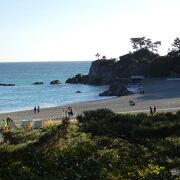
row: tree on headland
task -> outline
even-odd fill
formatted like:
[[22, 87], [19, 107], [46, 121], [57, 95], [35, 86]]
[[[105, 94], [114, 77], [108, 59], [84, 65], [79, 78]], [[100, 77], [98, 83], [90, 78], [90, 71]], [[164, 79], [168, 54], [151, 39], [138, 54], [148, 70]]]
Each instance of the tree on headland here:
[[180, 55], [180, 38], [178, 37], [177, 36], [172, 44], [173, 48], [171, 50], [169, 47], [168, 52], [168, 56], [175, 57], [179, 57]]
[[138, 50], [138, 49], [142, 49], [144, 47], [145, 43], [145, 37], [138, 37], [136, 38], [131, 38], [130, 40], [132, 44], [133, 49]]
[[130, 40], [132, 44], [132, 48], [136, 50], [139, 50], [143, 48], [148, 49], [150, 49], [152, 52], [157, 51], [155, 52], [159, 51], [157, 50], [160, 45], [161, 45], [161, 41], [158, 41], [152, 42], [152, 40], [148, 38], [147, 40], [143, 35], [143, 37], [131, 38]]
[[176, 37], [172, 45], [174, 48], [173, 50], [180, 50], [180, 38], [178, 37]]
[[152, 44], [152, 40], [148, 38], [149, 39], [145, 39], [145, 42], [146, 46], [150, 48]]
[[147, 48], [150, 48], [152, 52], [157, 51], [155, 52], [159, 51], [157, 50], [160, 45], [161, 47], [161, 41], [157, 41], [155, 42], [154, 42], [148, 45]]
[[98, 59], [99, 61], [100, 54], [98, 53], [95, 55]]
[[105, 60], [106, 58], [105, 54], [103, 57], [102, 55], [102, 59]]

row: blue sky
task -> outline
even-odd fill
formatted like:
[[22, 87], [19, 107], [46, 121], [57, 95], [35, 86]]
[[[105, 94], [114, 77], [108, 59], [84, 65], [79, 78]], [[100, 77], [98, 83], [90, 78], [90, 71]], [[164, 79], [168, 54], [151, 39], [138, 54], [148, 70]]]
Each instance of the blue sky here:
[[0, 62], [7, 61], [49, 61], [84, 60], [95, 60], [95, 55], [98, 51], [102, 55], [106, 55], [108, 58], [117, 57], [132, 50], [129, 38], [134, 37], [145, 36], [155, 41], [160, 39], [162, 42], [162, 46], [159, 50], [161, 54], [165, 54], [173, 41], [178, 36], [180, 31], [179, 19], [179, 14], [180, 0], [0, 0]]

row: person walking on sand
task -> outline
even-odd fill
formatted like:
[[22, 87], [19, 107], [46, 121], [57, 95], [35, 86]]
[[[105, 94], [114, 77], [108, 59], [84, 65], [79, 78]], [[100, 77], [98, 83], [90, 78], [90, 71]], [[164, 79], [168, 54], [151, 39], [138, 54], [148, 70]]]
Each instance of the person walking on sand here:
[[37, 110], [35, 105], [34, 108], [34, 114], [36, 114], [36, 110]]
[[153, 111], [151, 105], [150, 108], [150, 115], [153, 115]]
[[154, 106], [153, 110], [155, 115], [156, 112], [156, 106], [154, 104]]
[[40, 108], [38, 104], [37, 109], [38, 114], [40, 112]]

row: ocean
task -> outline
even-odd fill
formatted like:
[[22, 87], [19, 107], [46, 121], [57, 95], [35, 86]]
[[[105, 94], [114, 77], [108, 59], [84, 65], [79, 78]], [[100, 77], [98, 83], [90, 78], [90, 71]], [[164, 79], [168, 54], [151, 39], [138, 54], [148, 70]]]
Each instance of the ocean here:
[[[102, 97], [98, 96], [101, 92], [105, 91], [108, 87], [104, 86], [99, 86], [76, 84], [66, 84], [65, 80], [79, 73], [84, 74], [88, 74], [91, 63], [90, 61], [75, 61], [70, 62], [29, 62], [7, 63], [0, 63], [0, 83], [8, 83], [17, 84], [14, 86], [0, 86], [0, 113], [6, 112], [10, 112], [22, 110], [33, 109], [33, 107], [38, 105], [42, 108], [46, 107], [50, 107], [72, 103], [90, 101], [103, 99], [108, 97]], [[50, 85], [51, 80], [60, 80], [62, 84], [54, 85]], [[38, 81], [41, 81], [45, 83], [42, 85], [32, 85], [33, 83]], [[76, 91], [80, 91], [83, 93], [76, 93]]]

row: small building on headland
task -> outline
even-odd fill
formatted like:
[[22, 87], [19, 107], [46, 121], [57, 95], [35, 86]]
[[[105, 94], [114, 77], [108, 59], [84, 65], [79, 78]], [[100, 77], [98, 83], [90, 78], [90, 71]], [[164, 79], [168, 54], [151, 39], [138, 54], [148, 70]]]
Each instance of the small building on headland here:
[[173, 72], [171, 72], [169, 76], [168, 78], [167, 76], [167, 80], [180, 80], [180, 74]]

